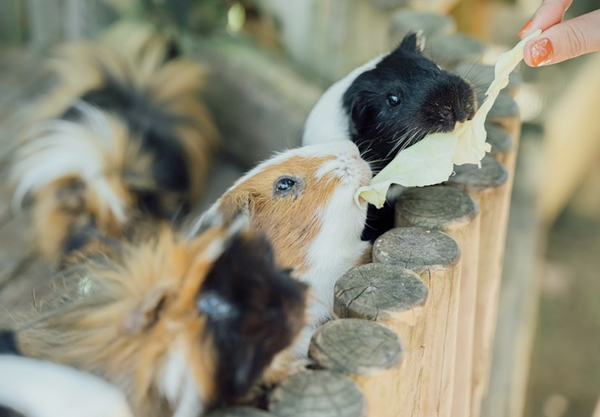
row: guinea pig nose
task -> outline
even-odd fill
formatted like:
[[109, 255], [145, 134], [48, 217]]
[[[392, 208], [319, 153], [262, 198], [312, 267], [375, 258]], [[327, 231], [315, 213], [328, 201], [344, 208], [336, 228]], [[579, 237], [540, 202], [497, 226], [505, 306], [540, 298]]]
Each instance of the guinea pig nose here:
[[442, 119], [449, 124], [453, 124], [455, 121], [455, 116], [451, 109], [445, 108], [441, 108], [443, 109], [440, 109], [439, 113]]

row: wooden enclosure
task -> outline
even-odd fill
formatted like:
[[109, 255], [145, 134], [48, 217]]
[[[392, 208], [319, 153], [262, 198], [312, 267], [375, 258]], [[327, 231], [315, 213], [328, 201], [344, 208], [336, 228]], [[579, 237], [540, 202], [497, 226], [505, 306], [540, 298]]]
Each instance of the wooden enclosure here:
[[[479, 417], [489, 380], [510, 199], [521, 123], [514, 97], [522, 80], [514, 74], [489, 115], [486, 128], [493, 152], [484, 159], [481, 170], [475, 166], [460, 166], [446, 184], [405, 190], [396, 209], [396, 228], [381, 236], [373, 247], [373, 262], [351, 270], [336, 284], [334, 309], [338, 318], [323, 326], [314, 336], [310, 349], [311, 369], [296, 374], [271, 394], [267, 410], [240, 408], [215, 412], [210, 417], [335, 417]], [[187, 33], [183, 36], [187, 55], [211, 63], [212, 71], [205, 96], [225, 140], [226, 151], [216, 168], [202, 208], [209, 204], [246, 169], [282, 148], [299, 146], [304, 120], [328, 84], [342, 77], [354, 67], [391, 48], [409, 31], [423, 30], [428, 40], [426, 51], [440, 65], [470, 79], [482, 92], [492, 79], [493, 67], [480, 63], [487, 47], [472, 37], [458, 32], [454, 19], [444, 16], [457, 2], [452, 0], [308, 0], [304, 1], [262, 0], [250, 3], [281, 29], [280, 53], [276, 53], [246, 38], [219, 35], [206, 38]], [[23, 254], [24, 238], [18, 234], [28, 219], [11, 217], [8, 194], [4, 192], [0, 201], [0, 239], [16, 242], [0, 251], [0, 303], [11, 311], [25, 308], [32, 300], [31, 288], [41, 282], [49, 267]], [[77, 26], [33, 19], [35, 25], [59, 25], [62, 29], [31, 29], [31, 41], [45, 47], [60, 40], [84, 36], [105, 24], [74, 8], [96, 24]], [[35, 30], [57, 33], [56, 40], [36, 35]], [[78, 7], [79, 1], [61, 1], [61, 7]], [[111, 14], [102, 11], [102, 19], [111, 20]], [[87, 2], [98, 7], [103, 2]]]
[[[518, 74], [512, 74], [507, 88], [503, 91], [488, 118], [486, 127], [493, 152], [484, 159], [481, 170], [475, 166], [460, 166], [446, 184], [405, 190], [397, 207], [396, 228], [380, 237], [373, 247], [373, 263], [350, 270], [337, 284], [335, 290], [335, 312], [338, 318], [323, 327], [313, 338], [310, 350], [314, 370], [297, 375], [275, 392], [267, 416], [441, 416], [482, 416], [482, 402], [488, 386], [509, 207], [521, 121], [514, 98], [522, 81]], [[283, 47], [295, 58], [328, 82], [338, 79], [350, 69], [380, 52], [386, 51], [407, 32], [421, 29], [429, 36], [426, 50], [439, 64], [468, 78], [483, 91], [492, 80], [493, 68], [480, 62], [486, 46], [470, 37], [457, 32], [453, 19], [428, 12], [405, 8], [373, 14], [377, 2], [347, 2], [325, 1], [315, 9], [305, 5], [306, 10], [283, 10], [276, 1], [266, 1], [269, 11], [289, 19], [301, 13], [314, 13], [318, 34], [287, 44], [284, 32]], [[225, 69], [247, 73], [274, 90], [273, 75], [286, 73], [289, 66], [258, 51], [252, 54], [251, 69], [242, 68], [236, 51], [246, 46], [201, 43], [194, 46], [202, 56], [219, 57]], [[290, 75], [290, 89], [277, 95], [280, 99], [276, 110], [267, 97], [259, 99], [265, 106], [264, 127], [270, 122], [266, 119], [288, 105], [307, 103], [300, 111], [307, 114], [319, 94], [296, 71]], [[347, 45], [357, 44], [346, 38], [348, 28], [341, 27], [354, 12], [380, 28], [368, 37], [374, 47], [349, 51]], [[241, 74], [225, 74], [220, 70], [216, 80], [232, 90], [231, 96], [246, 93], [250, 87], [233, 81]], [[295, 111], [285, 123], [292, 132], [301, 132], [303, 118], [297, 119]], [[226, 126], [237, 139], [247, 124], [243, 121]], [[277, 142], [265, 137], [258, 139], [261, 152]], [[246, 415], [250, 410], [232, 409], [230, 414], [220, 411], [219, 416]], [[331, 24], [333, 13], [343, 13], [344, 23]], [[249, 115], [248, 123], [253, 127], [263, 122]], [[341, 394], [342, 389], [353, 393], [351, 399]], [[323, 41], [317, 44], [310, 41], [315, 35]], [[224, 106], [215, 96], [214, 107]], [[300, 100], [294, 100], [293, 90], [299, 93]], [[272, 71], [265, 77], [265, 64]]]

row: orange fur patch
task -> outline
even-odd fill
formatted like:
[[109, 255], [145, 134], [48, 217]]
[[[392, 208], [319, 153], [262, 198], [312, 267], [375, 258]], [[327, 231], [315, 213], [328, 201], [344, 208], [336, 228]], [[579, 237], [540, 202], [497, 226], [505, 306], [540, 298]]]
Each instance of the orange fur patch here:
[[20, 345], [26, 355], [69, 365], [94, 373], [120, 386], [128, 395], [137, 415], [160, 416], [165, 407], [164, 399], [157, 396], [168, 353], [175, 344], [180, 346], [204, 400], [210, 400], [214, 393], [214, 362], [211, 342], [204, 334], [205, 318], [199, 315], [195, 305], [195, 298], [211, 265], [210, 261], [200, 255], [216, 237], [221, 236], [224, 230], [212, 229], [190, 242], [177, 237], [171, 230], [164, 228], [157, 238], [143, 243], [138, 247], [126, 247], [122, 262], [108, 265], [92, 264], [81, 274], [98, 286], [90, 294], [42, 316], [19, 332]]
[[[293, 156], [281, 164], [266, 166], [264, 170], [236, 186], [225, 194], [220, 201], [220, 207], [226, 222], [240, 211], [249, 213], [252, 228], [266, 234], [273, 246], [277, 264], [282, 268], [290, 268], [302, 274], [308, 267], [307, 258], [309, 246], [313, 242], [321, 227], [321, 219], [319, 214], [330, 200], [340, 181], [337, 177], [329, 173], [317, 178], [316, 173], [322, 165], [335, 157], [307, 157]], [[301, 178], [304, 183], [302, 192], [297, 196], [279, 197], [273, 195], [274, 182], [283, 175]]]

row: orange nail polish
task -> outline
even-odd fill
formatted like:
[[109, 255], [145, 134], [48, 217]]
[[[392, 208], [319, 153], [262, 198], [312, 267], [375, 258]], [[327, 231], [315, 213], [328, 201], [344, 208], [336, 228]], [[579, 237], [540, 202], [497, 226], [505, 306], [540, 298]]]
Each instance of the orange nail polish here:
[[518, 35], [519, 38], [522, 39], [527, 35], [530, 30], [533, 23], [533, 19], [530, 19], [523, 27], [519, 32]]
[[544, 65], [549, 63], [553, 57], [554, 53], [553, 47], [551, 42], [548, 38], [544, 38], [534, 42], [530, 47], [531, 59], [533, 66], [536, 67]]

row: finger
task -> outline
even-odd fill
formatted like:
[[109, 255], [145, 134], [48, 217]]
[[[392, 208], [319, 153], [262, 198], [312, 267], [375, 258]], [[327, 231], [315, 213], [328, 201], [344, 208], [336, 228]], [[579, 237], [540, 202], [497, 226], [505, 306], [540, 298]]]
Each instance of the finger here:
[[541, 29], [543, 31], [561, 22], [567, 9], [571, 4], [573, 0], [545, 0], [536, 11], [530, 21], [523, 27], [519, 33], [519, 37], [522, 39], [532, 33], [537, 29]]
[[600, 51], [600, 10], [595, 11], [578, 17], [553, 26], [544, 32], [538, 37], [530, 41], [525, 45], [524, 54], [525, 62], [530, 66], [536, 67], [556, 63], [591, 52]]

